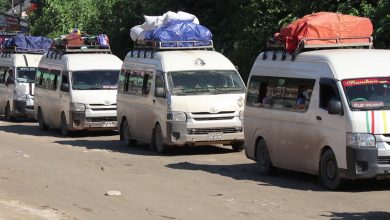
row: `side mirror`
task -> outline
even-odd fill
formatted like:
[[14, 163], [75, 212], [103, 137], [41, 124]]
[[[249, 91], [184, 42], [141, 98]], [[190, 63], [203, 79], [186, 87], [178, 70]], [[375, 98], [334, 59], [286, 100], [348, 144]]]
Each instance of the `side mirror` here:
[[162, 87], [156, 87], [155, 92], [155, 97], [165, 98], [166, 96], [165, 89]]
[[64, 92], [69, 92], [69, 84], [67, 83], [63, 83], [62, 85], [61, 83], [60, 90]]
[[331, 99], [328, 104], [328, 113], [334, 115], [341, 115], [343, 114], [343, 110], [342, 105], [340, 101], [335, 99]]

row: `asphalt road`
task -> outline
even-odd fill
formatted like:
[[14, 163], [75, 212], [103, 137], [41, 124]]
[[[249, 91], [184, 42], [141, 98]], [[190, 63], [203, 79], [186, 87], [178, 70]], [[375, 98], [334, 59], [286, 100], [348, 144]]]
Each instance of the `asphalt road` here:
[[[347, 188], [342, 191], [331, 192], [323, 189], [319, 184], [316, 176], [288, 171], [281, 171], [275, 176], [263, 176], [257, 173], [255, 162], [246, 159], [243, 152], [232, 152], [228, 147], [210, 146], [172, 149], [167, 155], [159, 155], [149, 150], [147, 145], [141, 144], [133, 148], [123, 147], [116, 132], [81, 133], [69, 138], [62, 138], [57, 130], [41, 132], [35, 122], [18, 122], [12, 123], [0, 121], [0, 220], [30, 219], [34, 220], [47, 219], [103, 219], [233, 219], [390, 219], [390, 181], [367, 180], [348, 183]], [[105, 196], [106, 191], [120, 191], [121, 196]]]

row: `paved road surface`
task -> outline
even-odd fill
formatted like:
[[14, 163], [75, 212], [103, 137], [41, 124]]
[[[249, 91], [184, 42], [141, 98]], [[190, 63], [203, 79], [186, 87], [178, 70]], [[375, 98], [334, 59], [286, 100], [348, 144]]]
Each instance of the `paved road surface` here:
[[[327, 192], [318, 184], [317, 177], [288, 171], [280, 171], [278, 175], [273, 177], [259, 175], [253, 162], [245, 158], [244, 153], [235, 153], [228, 148], [211, 146], [173, 149], [167, 156], [161, 156], [149, 150], [147, 145], [140, 145], [134, 148], [126, 148], [118, 140], [118, 136], [115, 132], [95, 133], [85, 133], [69, 138], [61, 138], [58, 131], [53, 130], [45, 132], [40, 132], [35, 122], [21, 122], [11, 123], [0, 121], [0, 220], [30, 219], [34, 220], [47, 219], [94, 219], [115, 219], [252, 219], [390, 219], [390, 181], [362, 181], [349, 183], [349, 189], [342, 192]], [[121, 192], [122, 196], [104, 196], [108, 190], [116, 190]]]

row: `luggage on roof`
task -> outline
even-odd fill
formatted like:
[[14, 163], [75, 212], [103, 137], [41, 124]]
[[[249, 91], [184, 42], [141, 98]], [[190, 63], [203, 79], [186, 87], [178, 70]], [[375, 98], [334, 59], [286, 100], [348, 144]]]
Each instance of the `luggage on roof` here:
[[373, 32], [373, 26], [369, 18], [367, 18], [328, 12], [321, 12], [312, 14], [303, 17], [280, 29], [280, 33], [275, 34], [274, 40], [281, 42], [285, 47], [288, 52], [293, 53], [302, 41], [307, 45], [316, 45], [335, 44], [362, 43], [371, 42], [371, 36]]
[[15, 36], [7, 39], [4, 46], [6, 51], [7, 50], [12, 50], [18, 52], [44, 53], [48, 51], [52, 46], [53, 40], [49, 38], [38, 36], [27, 36], [23, 34], [19, 34]]
[[198, 18], [194, 15], [180, 11], [177, 13], [170, 11], [161, 16], [144, 16], [145, 22], [141, 25], [134, 26], [130, 31], [131, 38], [137, 46], [146, 46], [155, 47], [161, 49], [171, 49], [178, 48], [176, 49], [195, 48], [213, 48], [212, 39], [212, 34], [209, 29], [199, 24]]

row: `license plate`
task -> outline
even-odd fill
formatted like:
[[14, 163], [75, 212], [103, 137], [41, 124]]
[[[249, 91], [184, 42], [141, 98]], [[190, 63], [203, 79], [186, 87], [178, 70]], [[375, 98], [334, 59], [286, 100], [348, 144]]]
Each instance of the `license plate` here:
[[103, 122], [102, 127], [116, 127], [117, 126], [117, 122]]
[[217, 140], [222, 140], [223, 138], [223, 133], [208, 133], [208, 140], [212, 141]]

